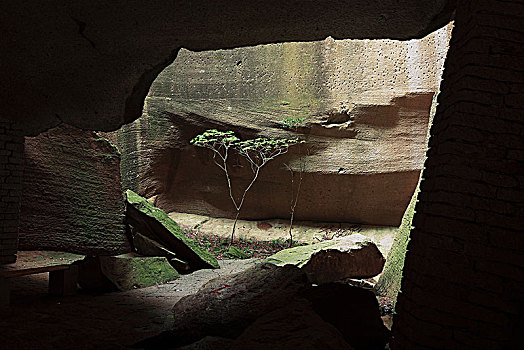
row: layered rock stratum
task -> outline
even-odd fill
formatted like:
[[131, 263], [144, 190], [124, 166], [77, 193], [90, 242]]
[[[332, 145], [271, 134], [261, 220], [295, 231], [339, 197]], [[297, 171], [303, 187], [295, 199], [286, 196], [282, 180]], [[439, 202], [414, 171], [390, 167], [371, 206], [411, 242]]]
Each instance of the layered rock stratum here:
[[[287, 164], [296, 172], [306, 165], [295, 215], [296, 219], [351, 222], [380, 225], [398, 225], [415, 187], [423, 164], [428, 123], [434, 97], [437, 93], [451, 30], [449, 25], [419, 40], [400, 41], [388, 40], [335, 40], [331, 38], [316, 42], [275, 44], [226, 50], [195, 52], [182, 49], [174, 63], [165, 69], [154, 82], [146, 99], [143, 116], [110, 136], [122, 150], [122, 176], [124, 188], [130, 188], [149, 198], [155, 196], [155, 204], [167, 212], [176, 211], [219, 217], [234, 217], [235, 210], [228, 195], [227, 184], [223, 173], [213, 162], [209, 151], [191, 146], [188, 141], [206, 129], [232, 130], [243, 139], [258, 137], [300, 137], [307, 142], [268, 164], [247, 196], [241, 215], [245, 219], [289, 218], [291, 189], [290, 173], [283, 164]], [[234, 157], [230, 168], [234, 194], [238, 197], [241, 188], [247, 185], [251, 175], [247, 165]], [[303, 118], [303, 123], [295, 130], [285, 129], [280, 121], [286, 118]]]
[[106, 139], [91, 131], [86, 131], [70, 126], [64, 125], [43, 133], [36, 137], [27, 137], [25, 141], [23, 187], [20, 213], [19, 246], [20, 250], [57, 250], [89, 255], [115, 255], [130, 252], [131, 247], [125, 233], [124, 216], [125, 209], [119, 172], [120, 164], [120, 155], [117, 149]]

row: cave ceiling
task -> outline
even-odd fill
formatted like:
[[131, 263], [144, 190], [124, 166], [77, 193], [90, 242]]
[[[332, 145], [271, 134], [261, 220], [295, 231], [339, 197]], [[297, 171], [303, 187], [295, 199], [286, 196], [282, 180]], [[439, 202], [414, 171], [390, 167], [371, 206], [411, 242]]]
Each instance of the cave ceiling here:
[[141, 116], [144, 99], [151, 84], [158, 74], [175, 59], [178, 51], [182, 47], [196, 51], [238, 47], [277, 42], [322, 40], [329, 36], [338, 39], [381, 39], [386, 38], [404, 40], [422, 37], [449, 22], [454, 8], [453, 1], [439, 0], [370, 0], [348, 1], [201, 1], [93, 1], [5, 1], [0, 5], [1, 53], [0, 69], [4, 82], [0, 89], [0, 97], [3, 103], [2, 117], [20, 121], [27, 135], [33, 135], [63, 123], [86, 129], [110, 131]]

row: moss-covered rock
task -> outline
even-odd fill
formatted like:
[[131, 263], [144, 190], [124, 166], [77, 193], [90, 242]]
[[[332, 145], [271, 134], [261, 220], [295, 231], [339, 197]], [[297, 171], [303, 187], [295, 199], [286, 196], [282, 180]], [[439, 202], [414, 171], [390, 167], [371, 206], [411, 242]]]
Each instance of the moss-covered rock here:
[[141, 288], [165, 283], [177, 279], [179, 276], [178, 272], [172, 267], [165, 257], [149, 257], [137, 256], [133, 254], [123, 254], [125, 255], [99, 257], [102, 273], [111, 281], [112, 281], [119, 290], [127, 290], [135, 288]]
[[376, 292], [381, 295], [391, 297], [394, 305], [396, 302], [397, 296], [401, 289], [401, 283], [405, 258], [407, 247], [410, 237], [411, 226], [419, 191], [419, 187], [418, 186], [403, 217], [402, 222], [394, 239], [392, 247], [388, 255], [387, 262], [384, 269], [384, 272], [375, 286]]
[[79, 284], [83, 289], [100, 292], [120, 290], [121, 291], [152, 286], [165, 283], [177, 279], [180, 275], [171, 265], [165, 257], [146, 257], [131, 253], [115, 256], [108, 256], [88, 257], [81, 261], [77, 262], [79, 266]]
[[374, 243], [365, 236], [358, 234], [352, 235], [305, 246], [301, 246], [283, 250], [267, 258], [266, 262], [279, 266], [293, 265], [303, 269], [311, 283], [325, 283], [334, 282], [346, 278], [366, 278], [378, 275], [382, 270], [385, 261], [382, 255]]
[[229, 257], [239, 259], [246, 259], [250, 257], [240, 249], [236, 247], [232, 246], [231, 246], [228, 251], [227, 254]]
[[164, 211], [152, 205], [148, 201], [131, 190], [126, 190], [127, 206], [126, 213], [128, 222], [142, 234], [161, 244], [182, 260], [187, 262], [192, 270], [203, 268], [219, 268], [217, 260], [209, 253], [198, 247], [195, 242], [186, 236], [175, 221], [170, 218]]

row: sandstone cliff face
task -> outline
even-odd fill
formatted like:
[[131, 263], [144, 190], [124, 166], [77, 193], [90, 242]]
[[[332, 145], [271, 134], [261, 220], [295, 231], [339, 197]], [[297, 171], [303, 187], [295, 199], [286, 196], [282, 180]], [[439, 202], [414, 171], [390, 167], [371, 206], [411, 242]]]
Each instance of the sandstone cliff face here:
[[[155, 204], [165, 210], [226, 217], [233, 216], [234, 210], [227, 193], [226, 179], [220, 169], [213, 164], [209, 151], [195, 148], [188, 143], [191, 138], [208, 128], [235, 131], [240, 138], [300, 136], [308, 142], [267, 165], [247, 197], [241, 216], [248, 219], [284, 218], [289, 217], [290, 177], [282, 163], [287, 163], [298, 171], [301, 157], [305, 157], [306, 169], [296, 213], [296, 219], [353, 222], [384, 225], [398, 225], [415, 187], [424, 158], [425, 140], [433, 98], [438, 89], [451, 28], [448, 26], [420, 40], [403, 41], [381, 40], [334, 40], [330, 38], [320, 42], [276, 44], [196, 53], [181, 49], [175, 62], [162, 72], [150, 89], [141, 118], [111, 135], [122, 151], [122, 179], [124, 188], [130, 188], [147, 197], [156, 196]], [[244, 163], [233, 159], [232, 170], [233, 187], [238, 189], [248, 183], [250, 172]], [[303, 126], [294, 131], [285, 130], [279, 121], [288, 117], [305, 117]]]
[[43, 133], [36, 137], [27, 137], [25, 143], [24, 170], [20, 220], [19, 249], [24, 250], [59, 250], [91, 255], [96, 254], [105, 255], [126, 253], [131, 250], [125, 234], [124, 221], [124, 204], [119, 172], [120, 156], [115, 148], [105, 139], [101, 138], [94, 132], [81, 130], [70, 126], [62, 126]]
[[144, 99], [152, 82], [161, 71], [173, 61], [180, 47], [198, 50], [238, 47], [272, 42], [321, 40], [330, 34], [339, 38], [384, 38], [407, 39], [422, 36], [448, 23], [454, 8], [454, 0], [373, 0], [351, 1], [339, 0], [303, 2], [272, 0], [246, 2], [237, 0], [224, 2], [214, 0], [194, 1], [182, 0], [150, 3], [141, 1], [118, 1], [109, 3], [105, 0], [80, 1], [73, 0], [50, 4], [46, 2], [2, 1], [0, 5], [2, 35], [0, 41], [2, 53], [1, 77], [10, 83], [0, 86], [3, 116], [21, 122], [27, 135], [35, 135], [63, 122], [80, 128], [94, 130], [115, 130], [123, 124], [135, 120], [140, 116]]

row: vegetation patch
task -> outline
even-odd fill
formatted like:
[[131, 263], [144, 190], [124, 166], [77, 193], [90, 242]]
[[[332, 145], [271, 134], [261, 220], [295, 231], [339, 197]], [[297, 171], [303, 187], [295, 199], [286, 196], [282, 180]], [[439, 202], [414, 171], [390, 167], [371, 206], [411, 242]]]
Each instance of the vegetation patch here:
[[[244, 237], [235, 238], [231, 247], [234, 251], [234, 255], [230, 249], [230, 242], [229, 238], [211, 234], [204, 234], [193, 228], [181, 224], [181, 228], [188, 238], [192, 239], [200, 248], [209, 252], [214, 255], [217, 259], [239, 259], [241, 254], [243, 258], [266, 258], [281, 250], [289, 248], [289, 240], [280, 239], [265, 241], [261, 241], [250, 238], [242, 238]], [[301, 246], [307, 244], [303, 243], [293, 242], [293, 246]]]

